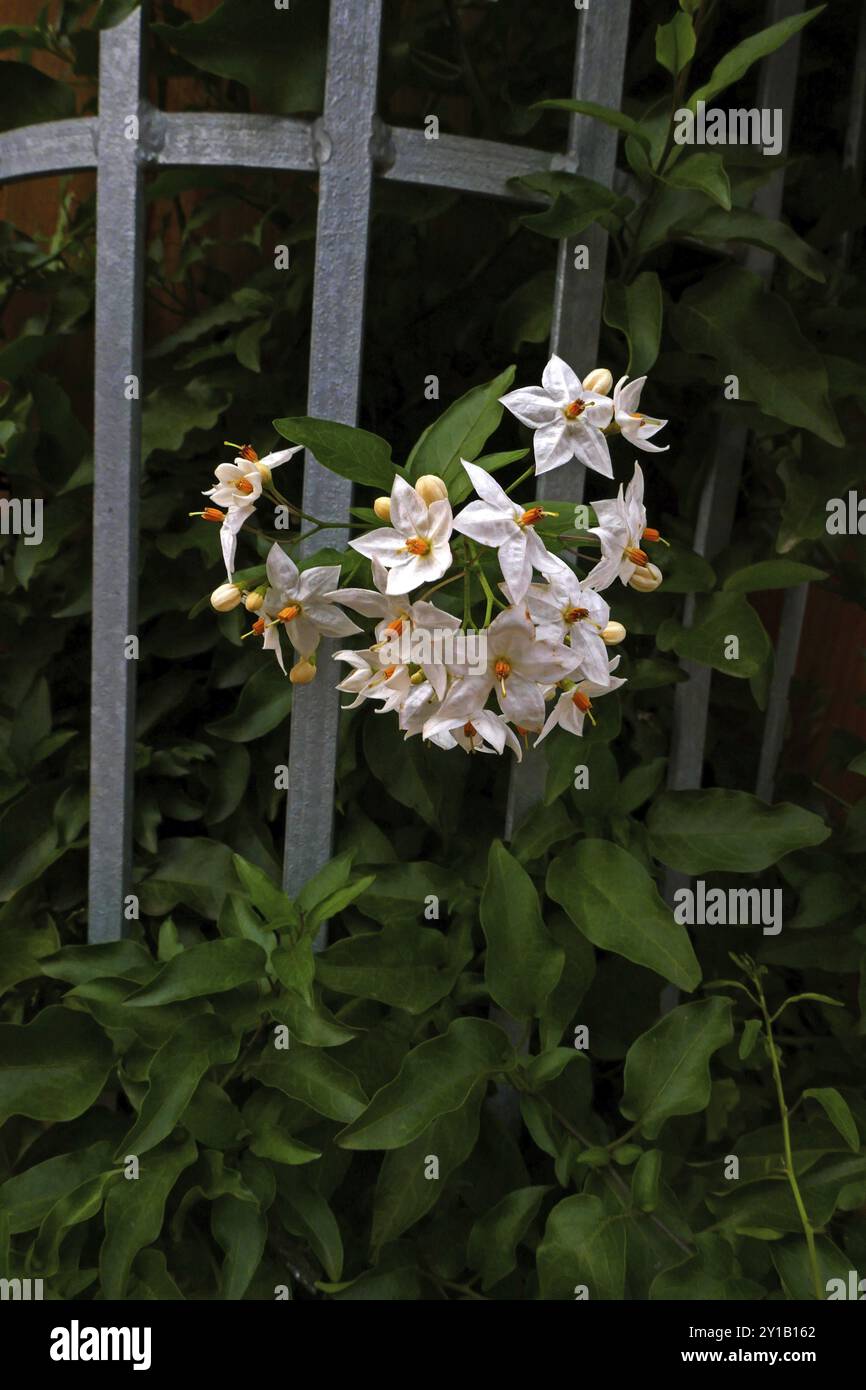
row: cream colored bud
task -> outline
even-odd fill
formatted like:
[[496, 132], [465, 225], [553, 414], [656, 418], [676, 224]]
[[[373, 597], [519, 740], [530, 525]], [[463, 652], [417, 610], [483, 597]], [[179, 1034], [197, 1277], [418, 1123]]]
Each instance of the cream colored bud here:
[[387, 523], [391, 521], [390, 508], [390, 498], [384, 495], [379, 497], [374, 501], [373, 508], [375, 515], [382, 521]]
[[611, 621], [606, 626], [601, 633], [602, 639], [608, 646], [617, 645], [626, 639], [627, 631], [624, 625], [616, 621]]
[[605, 368], [595, 368], [583, 381], [583, 387], [602, 395], [608, 395], [613, 384], [612, 372]]
[[428, 506], [436, 501], [447, 500], [448, 496], [447, 486], [442, 478], [436, 475], [423, 475], [414, 485], [417, 493]]
[[244, 605], [247, 611], [252, 612], [256, 612], [260, 610], [264, 601], [264, 596], [258, 589], [247, 593], [244, 599]]
[[291, 669], [289, 679], [294, 684], [305, 685], [310, 683], [314, 680], [317, 670], [316, 666], [310, 661], [306, 659], [302, 659], [295, 664]]
[[628, 581], [629, 586], [638, 591], [646, 593], [655, 591], [663, 583], [663, 575], [657, 566], [649, 562], [644, 566], [637, 568]]
[[210, 598], [211, 605], [217, 612], [226, 613], [231, 611], [240, 604], [242, 597], [241, 591], [236, 585], [226, 582], [213, 591]]

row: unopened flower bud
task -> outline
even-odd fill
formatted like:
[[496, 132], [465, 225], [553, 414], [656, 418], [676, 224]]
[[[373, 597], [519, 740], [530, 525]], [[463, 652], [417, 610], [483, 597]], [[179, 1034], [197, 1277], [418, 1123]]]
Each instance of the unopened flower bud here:
[[244, 605], [247, 611], [252, 612], [256, 612], [260, 610], [264, 601], [264, 595], [257, 589], [247, 593], [244, 599]]
[[590, 390], [602, 395], [608, 395], [613, 384], [612, 372], [605, 368], [595, 368], [583, 381], [583, 386], [586, 390]]
[[606, 626], [601, 633], [602, 639], [607, 646], [616, 645], [622, 642], [626, 638], [627, 632], [624, 625], [616, 621], [610, 621]]
[[423, 475], [414, 485], [416, 492], [429, 507], [434, 501], [447, 500], [448, 496], [447, 486], [442, 478], [436, 475]]
[[290, 681], [294, 684], [305, 685], [311, 683], [314, 679], [316, 675], [316, 667], [310, 660], [304, 659], [297, 662], [292, 668], [289, 674]]
[[235, 585], [230, 583], [224, 583], [212, 592], [210, 600], [211, 605], [217, 612], [226, 613], [232, 611], [241, 602], [242, 596], [241, 590]]
[[391, 518], [390, 509], [391, 506], [389, 497], [384, 495], [375, 499], [373, 506], [374, 513], [382, 522], [389, 523]]
[[663, 580], [663, 575], [657, 566], [649, 562], [645, 566], [636, 569], [628, 581], [629, 586], [638, 591], [647, 593], [656, 590], [661, 584]]

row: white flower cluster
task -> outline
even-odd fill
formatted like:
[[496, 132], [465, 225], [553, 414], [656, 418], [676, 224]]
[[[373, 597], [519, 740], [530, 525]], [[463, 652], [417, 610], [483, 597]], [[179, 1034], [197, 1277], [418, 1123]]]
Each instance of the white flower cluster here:
[[[540, 504], [520, 505], [480, 465], [462, 461], [477, 496], [454, 515], [444, 479], [430, 475], [412, 484], [396, 474], [390, 497], [378, 499], [374, 510], [384, 524], [349, 543], [371, 562], [374, 588], [338, 588], [339, 565], [313, 567], [301, 572], [277, 543], [267, 557], [267, 585], [247, 593], [230, 581], [236, 533], [262, 490], [250, 473], [283, 461], [286, 454], [225, 466], [211, 497], [229, 507], [222, 524], [233, 540], [226, 560], [230, 580], [211, 597], [215, 607], [226, 610], [242, 600], [257, 616], [253, 630], [283, 666], [282, 636], [286, 635], [300, 658], [290, 673], [296, 683], [314, 678], [319, 639], [361, 632], [344, 607], [375, 621], [372, 645], [335, 654], [351, 668], [337, 688], [354, 696], [348, 708], [373, 700], [381, 712], [394, 711], [406, 738], [417, 734], [443, 748], [502, 753], [507, 746], [521, 757], [521, 736], [543, 740], [557, 725], [579, 736], [596, 700], [623, 684], [608, 650], [626, 637], [601, 593], [617, 579], [643, 592], [656, 588], [662, 579], [643, 547], [662, 538], [646, 523], [642, 471], [636, 463], [632, 480], [615, 498], [593, 503], [598, 524], [580, 536], [561, 537], [566, 548], [594, 543], [599, 557], [583, 579], [544, 543], [546, 512]], [[513, 391], [501, 401], [533, 431], [536, 475], [576, 458], [604, 476], [613, 476], [607, 440], [618, 432], [639, 449], [658, 450], [649, 440], [666, 422], [641, 415], [636, 409], [644, 380], [614, 385], [609, 372], [599, 369], [583, 382], [556, 356], [545, 369], [542, 387]], [[430, 601], [434, 592], [462, 579], [466, 598], [463, 621]], [[485, 622], [470, 632], [469, 594], [476, 581], [487, 595]], [[485, 573], [478, 548], [496, 550], [501, 577], [498, 599]]]

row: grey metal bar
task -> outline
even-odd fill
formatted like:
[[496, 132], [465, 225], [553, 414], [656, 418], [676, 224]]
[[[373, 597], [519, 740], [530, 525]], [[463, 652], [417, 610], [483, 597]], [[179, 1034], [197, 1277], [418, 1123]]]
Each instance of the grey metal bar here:
[[97, 943], [121, 938], [125, 895], [130, 891], [135, 665], [127, 639], [136, 637], [138, 496], [140, 451], [143, 248], [143, 198], [138, 141], [129, 137], [128, 117], [137, 116], [142, 72], [142, 10], [138, 10], [116, 27], [103, 31], [100, 38], [95, 337], [95, 455], [93, 569], [89, 891], [89, 940]]
[[776, 648], [775, 662], [765, 721], [756, 785], [756, 794], [768, 801], [772, 800], [778, 763], [784, 742], [788, 707], [789, 688], [796, 667], [800, 638], [808, 599], [809, 585], [804, 583], [788, 591], [785, 596]]
[[[324, 113], [315, 135], [320, 174], [308, 413], [354, 425], [358, 414], [372, 186], [382, 0], [372, 0], [360, 9], [352, 0], [331, 0]], [[337, 750], [340, 698], [329, 666], [334, 644], [323, 642], [319, 660], [322, 673], [316, 684], [294, 688], [285, 835], [284, 884], [291, 894], [330, 857], [333, 823], [333, 787]], [[307, 454], [303, 500], [304, 512], [331, 520], [348, 520], [352, 484], [328, 471]], [[320, 532], [312, 545], [345, 544], [346, 532]]]
[[[794, 675], [808, 600], [809, 585], [803, 584], [785, 592], [776, 650], [776, 660], [770, 688], [756, 786], [757, 795], [769, 801], [773, 797], [778, 766], [785, 740], [790, 684]], [[864, 123], [866, 119], [866, 8], [860, 16], [843, 159], [844, 167], [857, 176], [861, 173], [864, 153]], [[848, 264], [853, 248], [854, 236], [847, 231], [841, 239], [841, 257], [843, 264]]]
[[[564, 358], [585, 375], [595, 367], [599, 339], [608, 235], [596, 223], [581, 233], [580, 241], [589, 251], [589, 270], [575, 269], [572, 241], [565, 239], [559, 243], [551, 334], [551, 350]], [[603, 15], [587, 10], [579, 16], [572, 91], [574, 97], [618, 108], [621, 98], [631, 0], [607, 0]], [[609, 186], [613, 186], [618, 132], [586, 116], [571, 115], [565, 158], [583, 174]], [[521, 763], [512, 766], [506, 812], [505, 838], [510, 838], [531, 807], [542, 799], [546, 772], [543, 750], [528, 749]], [[583, 501], [585, 469], [574, 460], [561, 469], [541, 476], [535, 489], [538, 498]]]
[[[748, 431], [737, 428], [718, 433], [714, 458], [703, 489], [694, 541], [694, 551], [711, 560], [726, 546], [732, 528]], [[674, 723], [667, 785], [673, 790], [700, 786], [712, 674], [711, 669], [682, 661], [688, 680], [675, 688]], [[780, 108], [784, 113], [784, 143], [787, 148], [799, 56], [798, 35], [762, 63], [758, 87], [758, 107]], [[780, 169], [755, 198], [756, 211], [776, 218], [781, 210], [784, 176]], [[760, 248], [749, 248], [744, 264], [770, 282], [775, 258]], [[771, 0], [766, 18], [768, 24], [804, 10], [803, 0]], [[691, 595], [684, 606], [684, 622], [688, 626], [694, 618], [694, 599]]]
[[[515, 198], [508, 186], [509, 179], [564, 167], [560, 157], [547, 152], [464, 136], [440, 134], [437, 139], [428, 139], [421, 130], [392, 128], [384, 134], [382, 177], [395, 181], [428, 187], [442, 187], [474, 193], [490, 197]], [[525, 194], [527, 201], [545, 201], [542, 195]]]
[[207, 166], [312, 171], [318, 168], [314, 152], [312, 123], [290, 117], [266, 115], [154, 112], [160, 146], [154, 162], [167, 166]]
[[66, 120], [48, 122], [16, 128], [0, 135], [0, 183], [18, 179], [84, 170], [95, 166], [97, 119], [92, 117], [74, 117]]

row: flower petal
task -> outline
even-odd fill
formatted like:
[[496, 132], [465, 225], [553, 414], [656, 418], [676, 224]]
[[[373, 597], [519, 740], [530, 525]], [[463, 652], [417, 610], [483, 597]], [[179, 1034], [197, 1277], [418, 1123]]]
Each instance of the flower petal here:
[[520, 422], [533, 429], [549, 423], [559, 417], [559, 407], [541, 387], [518, 388], [498, 399]]
[[585, 395], [581, 381], [569, 365], [554, 353], [545, 368], [542, 377], [542, 386], [560, 408]]

